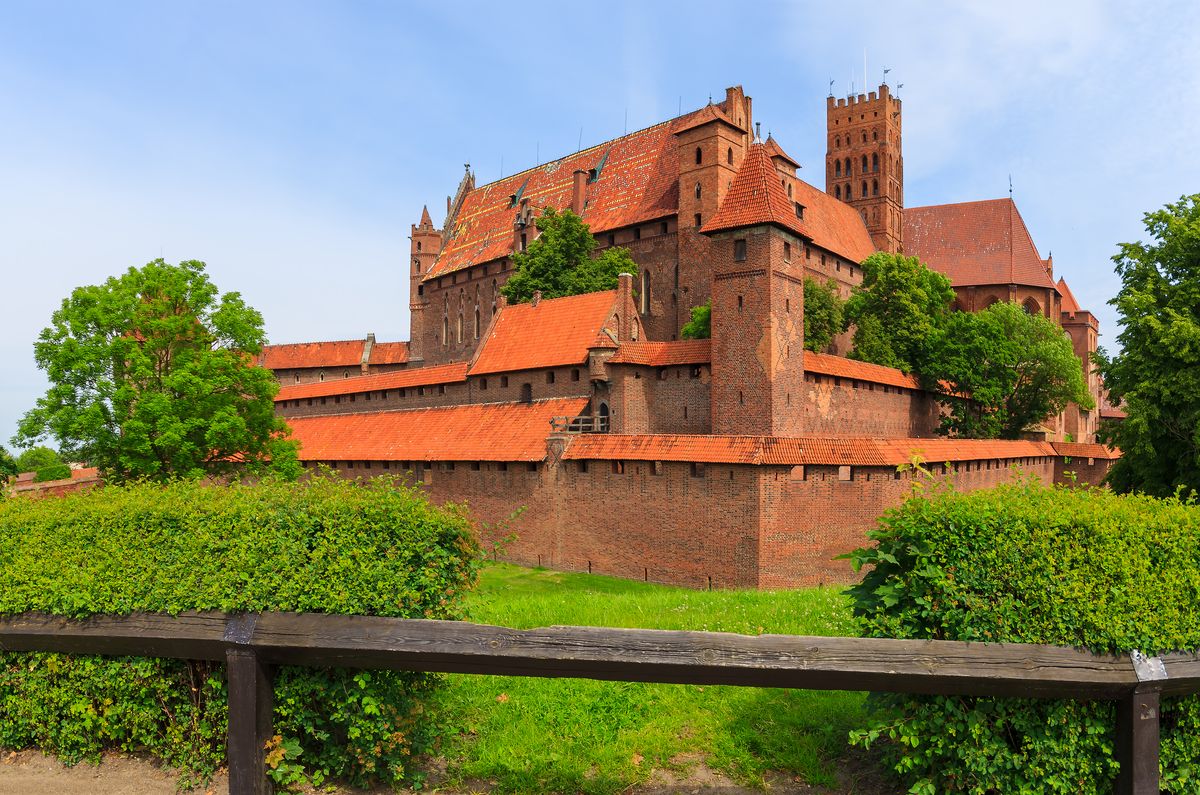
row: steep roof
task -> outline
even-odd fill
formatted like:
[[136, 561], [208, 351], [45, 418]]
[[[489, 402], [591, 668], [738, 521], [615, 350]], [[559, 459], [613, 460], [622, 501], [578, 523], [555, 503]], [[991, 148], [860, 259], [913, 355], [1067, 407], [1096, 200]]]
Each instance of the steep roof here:
[[539, 301], [536, 307], [531, 303], [505, 305], [498, 313], [470, 368], [470, 375], [478, 375], [583, 363], [614, 308], [618, 293], [613, 290]]
[[409, 362], [409, 343], [403, 341], [376, 343], [372, 346], [369, 362], [370, 365], [396, 364], [404, 364]]
[[910, 208], [905, 209], [903, 234], [905, 254], [918, 257], [931, 267], [947, 275], [955, 286], [1014, 284], [1052, 289], [1056, 286], [1048, 270], [1048, 261], [1042, 259], [1014, 202], [1009, 198]]
[[296, 343], [264, 346], [260, 359], [261, 366], [274, 370], [300, 368], [351, 366], [360, 366], [365, 342], [361, 339], [355, 340]]
[[704, 234], [763, 224], [775, 224], [805, 236], [809, 236], [797, 215], [795, 202], [789, 199], [765, 144], [757, 142], [751, 144], [718, 210], [699, 230]]
[[1080, 306], [1066, 282], [1064, 278], [1060, 277], [1057, 284], [1057, 288], [1061, 296], [1061, 312], [1066, 313], [1072, 316], [1080, 311]]
[[857, 263], [874, 253], [876, 249], [861, 215], [852, 207], [800, 179], [794, 181], [794, 201], [805, 207], [802, 223], [806, 230], [805, 234], [818, 246]]
[[656, 367], [707, 363], [711, 362], [711, 340], [700, 339], [663, 342], [626, 342], [621, 344], [618, 351], [607, 361], [611, 364], [636, 364]]
[[806, 371], [827, 375], [913, 389], [921, 389], [920, 383], [916, 377], [893, 368], [832, 355], [812, 352], [805, 350], [803, 362]]
[[361, 376], [316, 383], [283, 386], [275, 398], [276, 402], [326, 396], [364, 393], [392, 389], [461, 382], [466, 380], [468, 365], [464, 362], [443, 365], [402, 370], [374, 375]]
[[798, 168], [801, 164], [787, 154], [773, 137], [769, 134], [764, 144], [766, 150], [769, 156], [773, 158], [781, 158], [791, 165]]
[[572, 439], [563, 455], [564, 459], [654, 460], [761, 465], [828, 465], [895, 466], [911, 462], [914, 456], [931, 463], [1052, 456], [1056, 452], [1049, 443], [1027, 441], [906, 438], [896, 439], [843, 439], [839, 438], [690, 435], [644, 435], [586, 434]]
[[299, 459], [305, 461], [540, 461], [546, 457], [546, 439], [550, 432], [550, 419], [563, 416], [577, 417], [587, 405], [585, 397], [538, 401], [527, 403], [481, 404], [372, 413], [289, 418], [293, 435], [300, 443]]
[[562, 209], [571, 205], [575, 170], [595, 171], [595, 179], [587, 184], [587, 203], [581, 215], [594, 234], [667, 216], [678, 212], [678, 153], [674, 132], [716, 119], [728, 121], [722, 102], [620, 137], [467, 191], [455, 216], [449, 238], [425, 279], [429, 280], [480, 263], [506, 256], [512, 252], [514, 221], [517, 210], [512, 201], [513, 195], [527, 200], [536, 211], [547, 205]]

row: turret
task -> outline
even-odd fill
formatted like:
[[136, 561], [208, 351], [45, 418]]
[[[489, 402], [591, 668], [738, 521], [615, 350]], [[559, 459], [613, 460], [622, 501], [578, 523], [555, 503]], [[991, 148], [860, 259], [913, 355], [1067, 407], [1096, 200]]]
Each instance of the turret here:
[[876, 92], [837, 99], [831, 96], [827, 99], [826, 193], [846, 202], [860, 212], [878, 251], [903, 252], [903, 165], [901, 135], [901, 101], [891, 95], [889, 86], [883, 83]]
[[425, 276], [432, 268], [440, 252], [443, 240], [442, 232], [434, 227], [428, 209], [424, 206], [419, 224], [412, 225], [410, 241], [410, 338], [409, 353], [410, 361], [419, 362], [425, 360], [422, 345], [427, 317], [428, 300], [425, 294], [423, 282]]

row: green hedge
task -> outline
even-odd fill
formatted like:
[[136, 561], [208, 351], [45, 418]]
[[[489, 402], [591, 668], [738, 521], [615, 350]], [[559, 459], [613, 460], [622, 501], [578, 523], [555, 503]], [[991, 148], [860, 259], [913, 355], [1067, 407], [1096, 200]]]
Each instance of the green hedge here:
[[[301, 484], [268, 483], [212, 487], [190, 482], [115, 487], [49, 500], [10, 500], [0, 503], [0, 615], [40, 610], [71, 617], [144, 611], [175, 613], [185, 610], [292, 611], [458, 619], [463, 595], [474, 585], [480, 555], [469, 523], [461, 513], [434, 508], [414, 489], [387, 479], [360, 486], [333, 478], [316, 478]], [[39, 747], [68, 761], [97, 757], [104, 748], [145, 751], [183, 770], [183, 785], [206, 779], [223, 762], [226, 721], [226, 684], [222, 665], [169, 660], [10, 653], [0, 655], [0, 748]], [[421, 695], [437, 680], [423, 674], [284, 668], [277, 675], [275, 721], [281, 740], [271, 757], [277, 781], [341, 777], [355, 783], [397, 782], [409, 774], [411, 757], [428, 746], [432, 730], [421, 718]]]
[[[1104, 490], [1048, 488], [1032, 481], [964, 495], [951, 492], [915, 497], [882, 517], [871, 548], [853, 553], [856, 563], [874, 566], [852, 593], [864, 635], [885, 637], [1058, 644], [1087, 648], [1098, 653], [1193, 651], [1200, 648], [1200, 507], [1180, 500], [1115, 495]], [[889, 761], [913, 793], [1110, 793], [1118, 770], [1114, 757], [1115, 703], [951, 697], [879, 696], [873, 724], [851, 738], [861, 745], [879, 740]], [[1200, 793], [1200, 697], [1163, 699], [1162, 790], [1175, 793]]]

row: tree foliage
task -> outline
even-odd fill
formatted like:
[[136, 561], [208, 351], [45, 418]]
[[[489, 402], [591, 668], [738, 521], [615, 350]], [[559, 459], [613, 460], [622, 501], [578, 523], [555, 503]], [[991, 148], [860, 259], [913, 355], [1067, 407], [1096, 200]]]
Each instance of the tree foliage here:
[[35, 472], [34, 482], [40, 482], [70, 478], [70, 467], [63, 459], [57, 451], [44, 446], [36, 446], [23, 451], [14, 462], [18, 472]]
[[862, 262], [863, 280], [845, 304], [844, 317], [846, 327], [855, 326], [851, 358], [896, 368], [909, 372], [919, 371], [925, 352], [926, 343], [949, 315], [954, 293], [947, 276], [927, 268], [918, 258], [877, 251]]
[[279, 387], [271, 372], [253, 365], [252, 356], [260, 352], [265, 341], [262, 317], [235, 292], [220, 294], [205, 273], [205, 264], [194, 260], [170, 265], [159, 259], [95, 286], [78, 287], [66, 298], [34, 345], [36, 363], [49, 375], [50, 389], [22, 419], [14, 443], [26, 445], [53, 435], [65, 455], [97, 465], [108, 480], [163, 478], [229, 471], [241, 462], [258, 467], [271, 458], [295, 464], [295, 444], [282, 438], [287, 426], [274, 415], [273, 398]]
[[1099, 436], [1123, 451], [1109, 476], [1110, 485], [1121, 491], [1142, 491], [1164, 497], [1179, 488], [1200, 490], [1200, 194], [1195, 194], [1143, 216], [1150, 242], [1125, 243], [1113, 258], [1123, 286], [1111, 303], [1120, 314], [1119, 353], [1110, 357], [1101, 351], [1097, 357], [1103, 381], [1113, 399], [1120, 402], [1128, 417], [1120, 423], [1102, 425]]
[[[960, 436], [983, 438], [1017, 438], [1024, 429], [1064, 410], [1069, 401], [1090, 409], [1094, 404], [1086, 388], [1081, 363], [1063, 330], [1046, 317], [1029, 314], [1016, 304], [1001, 301], [978, 313], [954, 312], [929, 340], [920, 374], [925, 387], [936, 393], [949, 410], [942, 420], [942, 431]], [[970, 402], [955, 395], [970, 395]]]
[[804, 280], [804, 348], [814, 352], [823, 352], [843, 328], [844, 303], [839, 297], [836, 283], [831, 279], [823, 283], [806, 276]]
[[551, 207], [546, 207], [535, 223], [540, 234], [523, 251], [513, 254], [515, 272], [500, 290], [510, 303], [529, 302], [536, 290], [548, 299], [613, 289], [617, 287], [619, 274], [624, 272], [636, 274], [639, 269], [626, 248], [610, 246], [597, 256], [592, 256], [597, 244], [586, 223], [569, 209], [560, 212]]
[[711, 318], [712, 302], [710, 298], [705, 304], [691, 308], [691, 320], [683, 326], [680, 333], [681, 339], [711, 339]]
[[0, 485], [10, 477], [14, 476], [20, 472], [15, 458], [0, 444]]

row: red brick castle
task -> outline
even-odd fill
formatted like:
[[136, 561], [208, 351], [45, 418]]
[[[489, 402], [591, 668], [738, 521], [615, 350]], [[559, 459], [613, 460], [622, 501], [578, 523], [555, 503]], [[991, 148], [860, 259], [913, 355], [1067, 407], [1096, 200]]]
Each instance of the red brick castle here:
[[[918, 458], [936, 475], [969, 490], [1012, 478], [1015, 467], [1051, 483], [1070, 470], [1087, 482], [1103, 477], [1114, 453], [1093, 442], [1099, 413], [1072, 406], [1021, 441], [951, 440], [937, 437], [938, 405], [909, 374], [844, 358], [850, 340], [843, 334], [822, 354], [804, 351], [804, 277], [834, 280], [845, 297], [861, 279], [860, 262], [876, 250], [913, 254], [950, 277], [963, 312], [1010, 300], [1062, 324], [1085, 368], [1099, 328], [1040, 254], [1011, 199], [904, 208], [901, 103], [884, 84], [871, 94], [827, 101], [827, 148], [824, 191], [798, 178], [798, 165], [773, 138], [759, 139], [750, 98], [735, 86], [721, 102], [479, 187], [468, 168], [437, 229], [427, 209], [412, 227], [410, 259], [411, 340], [406, 344], [363, 341], [270, 346], [262, 358], [283, 382], [276, 408], [292, 425], [306, 465], [327, 464], [353, 478], [411, 471], [436, 501], [465, 501], [491, 537], [517, 533], [505, 555], [518, 562], [704, 587], [779, 587], [849, 579], [849, 567], [833, 557], [860, 544], [878, 514], [908, 494], [914, 473], [897, 467]], [[613, 291], [507, 306], [498, 291], [512, 272], [512, 256], [536, 237], [535, 218], [546, 206], [571, 209], [588, 223], [600, 246], [625, 246], [639, 266]], [[712, 299], [712, 340], [678, 340], [692, 307]], [[1090, 372], [1087, 381], [1099, 407], [1102, 387]]]

